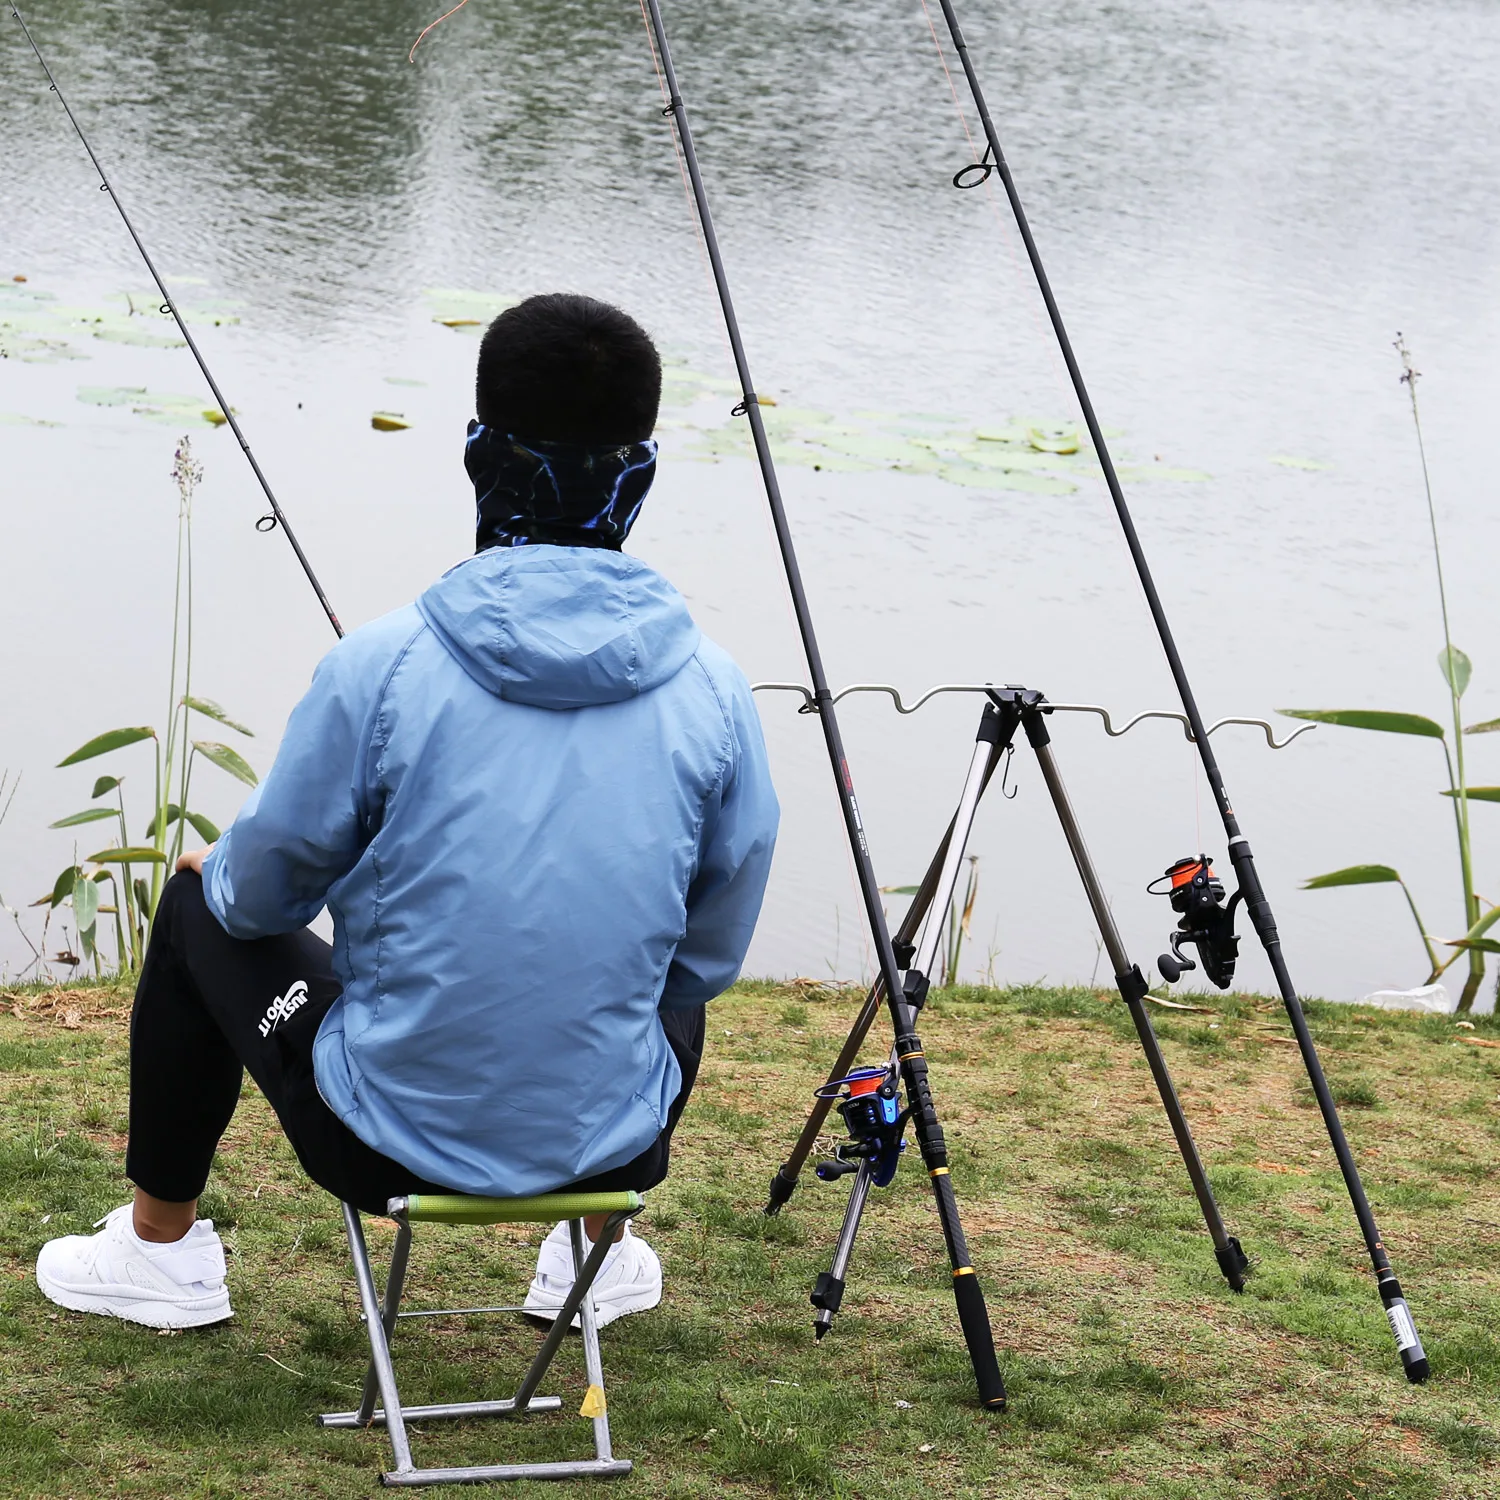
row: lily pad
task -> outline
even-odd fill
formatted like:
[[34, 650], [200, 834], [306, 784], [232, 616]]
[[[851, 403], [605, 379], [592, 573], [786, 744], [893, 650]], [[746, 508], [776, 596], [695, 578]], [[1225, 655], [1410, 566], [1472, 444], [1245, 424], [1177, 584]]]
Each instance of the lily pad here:
[[519, 302], [516, 297], [498, 293], [448, 288], [428, 288], [424, 292], [433, 321], [462, 333], [479, 336], [498, 313]]
[[1081, 445], [1081, 436], [1076, 426], [1033, 426], [1028, 429], [1027, 440], [1032, 448], [1040, 452], [1064, 455], [1078, 452]]
[[204, 421], [218, 426], [225, 420], [221, 413], [206, 407], [200, 396], [154, 392], [144, 387], [99, 387], [85, 386], [78, 389], [77, 400], [90, 405], [128, 408], [133, 414], [157, 421], [175, 424], [191, 420]]
[[386, 384], [403, 387], [425, 387], [428, 383], [418, 379], [395, 376], [387, 376], [383, 378]]
[[1270, 462], [1284, 467], [1308, 471], [1327, 471], [1333, 468], [1332, 464], [1317, 460], [1285, 455], [1270, 456]]
[[392, 432], [410, 429], [411, 423], [401, 414], [397, 413], [376, 411], [371, 418], [371, 427], [375, 430], [383, 432]]
[[13, 426], [52, 428], [59, 427], [64, 424], [53, 421], [32, 417], [23, 413], [0, 412], [0, 425]]

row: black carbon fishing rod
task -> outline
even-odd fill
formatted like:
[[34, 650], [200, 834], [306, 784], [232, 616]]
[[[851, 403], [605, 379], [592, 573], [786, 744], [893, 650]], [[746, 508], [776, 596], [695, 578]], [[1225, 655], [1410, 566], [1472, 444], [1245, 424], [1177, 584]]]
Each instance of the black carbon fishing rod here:
[[1406, 1374], [1414, 1384], [1426, 1380], [1430, 1366], [1383, 1243], [1283, 954], [1274, 916], [1259, 879], [1248, 840], [1243, 835], [1111, 457], [954, 10], [951, 0], [938, 0], [983, 127], [987, 148], [981, 161], [962, 169], [954, 178], [955, 187], [975, 188], [995, 172], [1004, 188], [1103, 472], [1111, 497], [1219, 811], [1247, 913], [1267, 955], [1370, 1256], [1377, 1284]]
[[665, 113], [675, 124], [742, 392], [742, 401], [734, 410], [748, 419], [813, 687], [813, 708], [820, 720], [838, 792], [895, 1035], [895, 1048], [920, 1151], [929, 1175], [952, 1270], [957, 1311], [984, 1407], [1003, 1408], [1006, 1398], [982, 1291], [970, 1258], [951, 1181], [945, 1140], [932, 1097], [925, 1058], [915, 1027], [915, 1011], [905, 992], [887, 925], [797, 558], [717, 239], [686, 110], [677, 81], [658, 0], [643, 0], [669, 97]]
[[29, 44], [100, 179], [100, 189], [110, 197], [162, 297], [161, 311], [173, 318], [249, 464], [271, 508], [257, 523], [257, 530], [281, 529], [337, 636], [343, 638], [344, 631], [308, 559], [287, 520], [237, 420], [233, 409], [223, 394], [178, 307], [134, 225], [16, 4], [11, 5], [12, 16], [20, 25]]

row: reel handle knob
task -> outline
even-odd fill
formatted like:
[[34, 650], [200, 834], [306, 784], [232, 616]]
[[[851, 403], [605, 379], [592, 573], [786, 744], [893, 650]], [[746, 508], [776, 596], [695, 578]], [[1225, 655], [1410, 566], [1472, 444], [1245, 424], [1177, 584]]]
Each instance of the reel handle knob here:
[[1171, 984], [1176, 982], [1184, 971], [1196, 968], [1196, 964], [1191, 960], [1171, 954], [1161, 954], [1157, 960], [1157, 967], [1166, 983]]

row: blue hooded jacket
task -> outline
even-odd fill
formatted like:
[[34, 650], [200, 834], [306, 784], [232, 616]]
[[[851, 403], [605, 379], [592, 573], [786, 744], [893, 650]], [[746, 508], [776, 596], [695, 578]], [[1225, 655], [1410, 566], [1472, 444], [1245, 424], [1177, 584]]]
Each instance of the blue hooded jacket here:
[[487, 550], [453, 568], [415, 603], [355, 631], [325, 657], [290, 720], [274, 765], [203, 866], [207, 904], [231, 936], [247, 939], [295, 930], [329, 906], [342, 993], [321, 1024], [313, 1051], [318, 1088], [331, 1108], [367, 1144], [427, 1179], [462, 1192], [509, 1196], [544, 1192], [629, 1162], [658, 1136], [681, 1079], [657, 1010], [702, 1005], [736, 980], [760, 910], [779, 819], [760, 726], [747, 681], [726, 653], [701, 635], [676, 589], [638, 560], [610, 550], [541, 545]]

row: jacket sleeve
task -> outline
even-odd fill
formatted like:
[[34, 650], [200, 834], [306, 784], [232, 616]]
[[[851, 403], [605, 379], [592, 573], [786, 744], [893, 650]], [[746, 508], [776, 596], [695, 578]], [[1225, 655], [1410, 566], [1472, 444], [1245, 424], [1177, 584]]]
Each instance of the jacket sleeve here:
[[205, 900], [218, 921], [233, 938], [250, 939], [289, 932], [309, 924], [322, 908], [330, 886], [353, 867], [378, 825], [379, 807], [372, 808], [366, 767], [380, 692], [391, 665], [389, 656], [380, 664], [352, 636], [327, 655], [316, 669], [311, 686], [290, 717], [272, 769], [250, 795], [205, 862], [203, 872]]
[[706, 821], [699, 868], [687, 894], [686, 930], [669, 968], [660, 1004], [664, 1009], [686, 1009], [704, 1004], [728, 988], [738, 977], [760, 912], [772, 860], [780, 811], [772, 784], [761, 724], [747, 684], [736, 668], [734, 688], [728, 705], [734, 744], [731, 763], [716, 804]]

